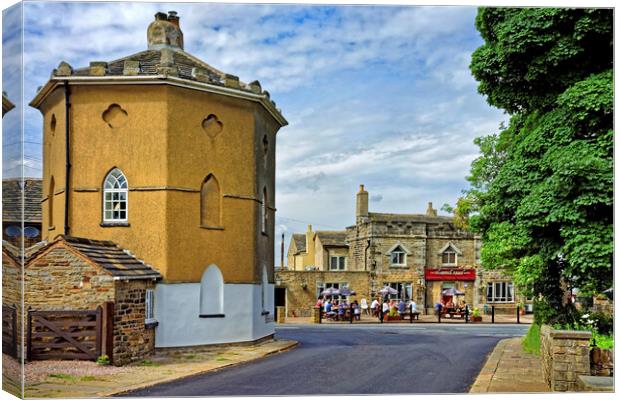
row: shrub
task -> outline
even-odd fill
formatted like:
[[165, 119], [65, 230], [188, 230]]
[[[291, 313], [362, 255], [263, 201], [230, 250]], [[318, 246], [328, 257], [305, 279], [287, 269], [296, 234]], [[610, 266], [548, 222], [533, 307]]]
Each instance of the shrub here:
[[102, 355], [97, 358], [96, 363], [99, 365], [108, 365], [110, 364], [110, 360], [108, 356], [109, 355]]

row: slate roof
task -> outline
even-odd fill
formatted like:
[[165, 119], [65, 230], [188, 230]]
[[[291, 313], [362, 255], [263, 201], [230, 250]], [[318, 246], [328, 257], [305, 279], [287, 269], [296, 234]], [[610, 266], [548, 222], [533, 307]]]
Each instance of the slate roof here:
[[[178, 77], [191, 80], [198, 80], [192, 74], [192, 68], [198, 68], [207, 73], [209, 83], [219, 84], [223, 86], [226, 74], [218, 70], [181, 49], [166, 49], [163, 51], [169, 51], [172, 56], [172, 64], [178, 68]], [[139, 71], [138, 75], [158, 75], [158, 69], [162, 63], [162, 49], [149, 49], [107, 63], [106, 76], [123, 76], [125, 61], [139, 61]], [[90, 76], [90, 67], [82, 67], [74, 70], [72, 75], [79, 76]], [[246, 84], [240, 82], [242, 90]]]
[[300, 252], [305, 252], [306, 250], [306, 235], [304, 234], [293, 234], [292, 237], [295, 243], [298, 254]]
[[[61, 241], [74, 250], [78, 252], [116, 277], [130, 279], [148, 279], [153, 278], [158, 279], [163, 276], [155, 269], [149, 265], [138, 259], [112, 241], [104, 241], [61, 235], [58, 239], [48, 245], [53, 245]], [[34, 259], [49, 247], [46, 246], [31, 256], [30, 260]]]
[[317, 231], [316, 233], [320, 240], [323, 246], [332, 247], [348, 247], [346, 240], [347, 235], [346, 231]]
[[435, 223], [451, 223], [453, 220], [453, 218], [449, 216], [430, 216], [426, 214], [403, 214], [381, 213], [369, 213], [369, 218], [374, 221], [389, 222], [412, 222]]
[[[21, 198], [20, 179], [3, 179], [2, 184], [2, 200], [3, 222], [21, 222]], [[23, 193], [24, 199], [24, 222], [33, 223], [41, 223], [42, 219], [41, 215], [42, 183], [42, 179], [24, 179], [24, 189]]]

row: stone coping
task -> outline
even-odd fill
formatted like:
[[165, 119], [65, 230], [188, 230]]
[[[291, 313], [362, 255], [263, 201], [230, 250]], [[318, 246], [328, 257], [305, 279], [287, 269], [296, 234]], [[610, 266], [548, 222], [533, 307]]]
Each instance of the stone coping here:
[[550, 334], [551, 337], [557, 339], [591, 339], [592, 333], [588, 331], [563, 330], [551, 329]]
[[578, 378], [579, 384], [582, 389], [586, 391], [607, 392], [614, 392], [614, 377], [597, 376], [583, 375], [579, 375]]

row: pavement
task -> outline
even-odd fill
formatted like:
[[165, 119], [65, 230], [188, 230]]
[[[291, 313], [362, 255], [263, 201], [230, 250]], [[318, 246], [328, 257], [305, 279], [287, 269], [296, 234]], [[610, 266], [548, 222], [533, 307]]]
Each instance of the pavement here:
[[544, 382], [540, 356], [526, 353], [521, 346], [522, 338], [517, 337], [501, 340], [488, 358], [471, 388], [470, 393], [531, 393], [550, 392], [549, 386]]
[[[26, 364], [26, 380], [25, 397], [32, 398], [86, 398], [115, 396], [129, 391], [143, 389], [150, 386], [164, 383], [240, 365], [294, 348], [298, 342], [291, 340], [270, 340], [256, 344], [246, 345], [215, 346], [198, 350], [184, 349], [180, 351], [159, 353], [136, 365], [119, 367], [107, 366], [97, 366], [94, 362], [80, 361], [34, 362]], [[28, 368], [37, 369], [37, 363], [44, 363], [44, 374], [29, 374]], [[3, 382], [7, 376], [3, 374]]]
[[467, 393], [486, 361], [486, 357], [500, 340], [511, 337], [523, 336], [528, 329], [528, 325], [493, 325], [471, 324], [459, 326], [452, 324], [404, 324], [329, 324], [313, 325], [291, 324], [279, 325], [276, 330], [276, 337], [281, 340], [293, 340], [300, 343], [294, 350], [232, 368], [188, 378], [127, 393], [129, 397], [144, 396], [169, 397], [173, 396], [322, 395], [445, 393]]

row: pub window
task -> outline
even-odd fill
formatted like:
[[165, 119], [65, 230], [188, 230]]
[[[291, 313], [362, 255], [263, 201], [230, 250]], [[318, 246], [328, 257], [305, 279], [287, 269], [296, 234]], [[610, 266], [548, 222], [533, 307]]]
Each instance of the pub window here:
[[330, 256], [330, 270], [345, 270], [346, 268], [346, 257], [344, 256]]
[[401, 246], [397, 246], [390, 254], [391, 265], [394, 266], [402, 266], [406, 265], [406, 253], [402, 247]]
[[442, 254], [442, 264], [445, 265], [456, 265], [457, 255], [456, 251], [450, 247], [445, 251]]
[[214, 175], [210, 174], [202, 183], [201, 192], [201, 225], [204, 227], [217, 227], [221, 226], [221, 199], [219, 183], [218, 182]]
[[128, 185], [126, 177], [120, 169], [114, 168], [109, 172], [104, 181], [103, 196], [103, 222], [127, 222], [128, 204]]
[[512, 282], [488, 282], [487, 285], [487, 302], [492, 303], [509, 303], [514, 302], [514, 287]]

